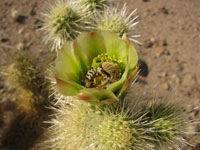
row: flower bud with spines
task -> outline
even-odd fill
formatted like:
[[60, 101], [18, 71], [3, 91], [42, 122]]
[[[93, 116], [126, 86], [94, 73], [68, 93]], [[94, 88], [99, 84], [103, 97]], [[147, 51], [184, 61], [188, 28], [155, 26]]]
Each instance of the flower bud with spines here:
[[169, 104], [164, 102], [162, 103], [154, 103], [149, 107], [147, 109], [148, 112], [147, 115], [149, 119], [148, 120], [153, 123], [150, 125], [154, 132], [153, 132], [149, 135], [154, 138], [154, 143], [158, 149], [164, 149], [168, 150], [173, 149], [180, 149], [180, 146], [185, 144], [186, 143], [187, 143], [183, 137], [189, 133], [189, 130], [188, 130], [191, 125], [191, 122], [187, 119], [188, 115], [187, 114], [183, 112], [182, 108], [175, 104]]
[[55, 0], [57, 1], [47, 3], [45, 7], [47, 8], [46, 12], [42, 13], [42, 16], [43, 26], [41, 29], [44, 33], [44, 42], [51, 45], [52, 50], [56, 50], [60, 49], [65, 42], [74, 40], [81, 32], [89, 30], [87, 29], [88, 23], [88, 19], [87, 19], [89, 15], [84, 11], [81, 8], [80, 2], [79, 1], [67, 0]]
[[49, 88], [50, 82], [46, 79], [45, 74], [46, 76], [45, 70], [43, 65], [48, 62], [43, 62], [44, 64], [42, 65], [38, 63], [38, 60], [36, 56], [33, 57], [33, 56], [29, 54], [36, 54], [34, 53], [28, 52], [30, 53], [25, 52], [18, 54], [14, 53], [13, 56], [10, 52], [9, 54], [12, 59], [12, 60], [7, 59], [7, 63], [3, 69], [2, 69], [5, 74], [5, 83], [9, 88], [15, 90], [14, 94], [17, 99], [16, 104], [20, 112], [24, 112], [27, 116], [38, 115], [38, 111], [44, 107], [49, 101]]
[[134, 39], [140, 37], [140, 35], [133, 35], [132, 33], [136, 26], [138, 22], [136, 22], [137, 16], [134, 17], [133, 15], [136, 11], [136, 9], [134, 10], [129, 14], [128, 14], [126, 5], [124, 5], [120, 10], [117, 8], [108, 8], [102, 13], [97, 13], [93, 20], [94, 24], [93, 26], [94, 30], [101, 30], [110, 31], [116, 33], [119, 37], [123, 37], [125, 35], [132, 41], [138, 44], [141, 44], [138, 40]]
[[97, 12], [101, 12], [100, 13], [104, 11], [105, 7], [108, 5], [109, 1], [110, 0], [79, 0], [82, 2], [80, 2], [83, 8], [83, 9], [87, 11], [87, 13], [92, 14], [96, 14]]

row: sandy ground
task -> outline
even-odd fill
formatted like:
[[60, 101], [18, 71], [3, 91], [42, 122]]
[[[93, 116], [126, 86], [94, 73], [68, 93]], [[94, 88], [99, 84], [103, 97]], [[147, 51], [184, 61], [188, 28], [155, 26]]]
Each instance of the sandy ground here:
[[[127, 1], [129, 12], [137, 7], [137, 12], [134, 14], [139, 16], [138, 19], [139, 23], [133, 33], [142, 35], [138, 40], [144, 44], [140, 45], [134, 44], [144, 65], [143, 70], [145, 72], [139, 85], [142, 89], [153, 91], [157, 95], [164, 95], [174, 101], [180, 101], [187, 111], [193, 110], [192, 108], [200, 106], [200, 58], [200, 0], [118, 0], [114, 3], [120, 7]], [[41, 55], [41, 58], [49, 52], [49, 48], [42, 43], [41, 42], [41, 33], [36, 31], [41, 28], [40, 23], [41, 22], [38, 18], [44, 4], [44, 1], [36, 0], [0, 0], [0, 65], [5, 65], [7, 59], [4, 57], [9, 57], [6, 53], [18, 49], [22, 49], [25, 51], [35, 51]], [[188, 140], [195, 147], [188, 146], [183, 149], [185, 150], [200, 150], [200, 138], [197, 136], [191, 136]], [[22, 15], [17, 21], [11, 16], [16, 9]], [[200, 119], [199, 109], [198, 109], [191, 113], [191, 118]], [[2, 131], [5, 127], [5, 118], [1, 119], [0, 126]], [[3, 81], [0, 80], [0, 90], [4, 89]], [[200, 131], [200, 127], [195, 126], [195, 131]], [[6, 114], [7, 122], [9, 119], [9, 114]], [[3, 109], [1, 109], [0, 113], [3, 114]], [[8, 110], [12, 110], [10, 105]]]

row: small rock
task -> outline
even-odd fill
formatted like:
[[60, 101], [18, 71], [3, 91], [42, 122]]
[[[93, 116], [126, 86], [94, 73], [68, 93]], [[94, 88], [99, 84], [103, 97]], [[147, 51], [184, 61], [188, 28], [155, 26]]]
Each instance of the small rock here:
[[197, 84], [197, 81], [196, 76], [195, 76], [191, 74], [186, 74], [184, 77], [183, 82], [182, 80], [182, 85], [185, 86], [190, 86], [191, 87], [193, 85]]
[[181, 81], [180, 77], [175, 74], [171, 76], [173, 77], [172, 78], [177, 85], [178, 85], [182, 82]]
[[0, 42], [6, 42], [10, 40], [7, 38], [0, 37]]
[[18, 32], [18, 34], [22, 34], [24, 31], [24, 29], [22, 27]]
[[163, 86], [164, 91], [165, 90], [169, 90], [170, 88], [169, 84], [168, 83], [164, 83]]
[[30, 14], [32, 16], [36, 15], [35, 9], [37, 5], [37, 3], [34, 3], [31, 9]]
[[162, 42], [162, 46], [168, 46], [167, 40], [163, 40]]
[[14, 9], [11, 13], [11, 17], [16, 20], [20, 15], [19, 11], [15, 10]]
[[144, 46], [147, 48], [149, 48], [153, 47], [153, 45], [154, 43], [150, 40], [149, 39], [144, 42]]
[[24, 23], [27, 18], [27, 16], [25, 16], [20, 13], [16, 10], [13, 10], [11, 14], [12, 17], [16, 22], [20, 23]]
[[26, 16], [20, 15], [16, 20], [17, 22], [23, 24], [28, 17]]
[[163, 54], [165, 50], [163, 46], [158, 46], [155, 48], [156, 56], [158, 57]]
[[149, 70], [146, 62], [140, 59], [139, 58], [138, 65], [139, 75], [145, 77], [147, 77], [149, 72]]
[[155, 43], [156, 41], [157, 40], [153, 37], [151, 37], [150, 40], [152, 43]]
[[181, 79], [178, 77], [175, 78], [175, 83], [178, 84], [182, 83], [181, 82]]
[[161, 8], [161, 12], [162, 12], [167, 15], [169, 14], [169, 11], [168, 10], [165, 6]]
[[143, 0], [143, 2], [149, 2], [151, 0]]
[[158, 74], [158, 77], [164, 78], [168, 76], [169, 75], [165, 72], [160, 72], [162, 73]]
[[18, 43], [17, 45], [17, 49], [20, 50], [24, 50], [25, 48], [24, 44], [22, 43]]
[[175, 43], [178, 45], [182, 45], [183, 43], [183, 42], [179, 40], [175, 40]]

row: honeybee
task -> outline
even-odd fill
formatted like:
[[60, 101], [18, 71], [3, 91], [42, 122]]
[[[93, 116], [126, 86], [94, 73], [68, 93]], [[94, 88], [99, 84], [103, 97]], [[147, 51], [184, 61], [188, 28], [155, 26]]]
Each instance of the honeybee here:
[[85, 80], [85, 85], [87, 88], [95, 86], [96, 82], [94, 83], [95, 78], [101, 77], [100, 78], [100, 82], [99, 87], [104, 87], [109, 84], [110, 84], [115, 81], [116, 81], [119, 75], [119, 66], [116, 64], [108, 62], [104, 62], [103, 64], [102, 62], [102, 67], [98, 67], [95, 69], [90, 70], [86, 75]]
[[112, 81], [115, 81], [118, 77], [120, 72], [119, 67], [118, 65], [110, 62], [105, 62], [103, 63], [102, 64], [102, 69], [108, 74], [109, 74], [110, 77]]
[[85, 85], [87, 88], [92, 86], [93, 82], [92, 84], [93, 80], [97, 75], [98, 74], [97, 69], [93, 69], [91, 70], [86, 74], [85, 81]]

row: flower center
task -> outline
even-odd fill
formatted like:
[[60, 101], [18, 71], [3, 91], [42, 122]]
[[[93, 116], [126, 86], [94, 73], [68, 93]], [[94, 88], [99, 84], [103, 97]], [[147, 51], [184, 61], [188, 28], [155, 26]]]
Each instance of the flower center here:
[[120, 78], [123, 71], [123, 63], [121, 59], [116, 59], [115, 56], [110, 56], [106, 53], [102, 54], [101, 54], [94, 58], [92, 64], [89, 68], [85, 78], [85, 85], [87, 88], [96, 87], [105, 88], [110, 84], [116, 81]]

